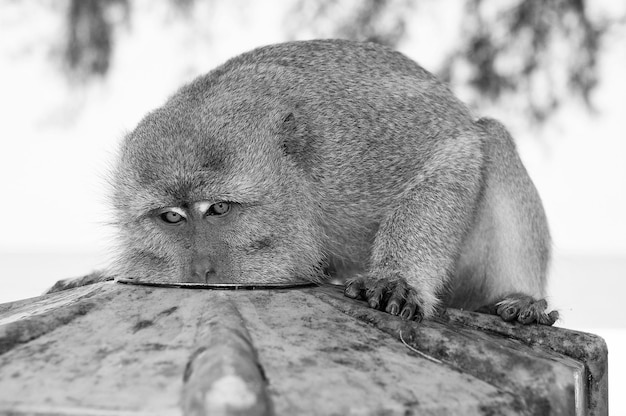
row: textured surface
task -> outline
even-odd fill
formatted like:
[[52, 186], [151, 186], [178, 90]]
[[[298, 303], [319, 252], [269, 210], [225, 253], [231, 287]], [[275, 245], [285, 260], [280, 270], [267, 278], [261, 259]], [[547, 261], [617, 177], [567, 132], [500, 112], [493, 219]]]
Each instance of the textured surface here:
[[[334, 287], [281, 290], [225, 291], [142, 287], [105, 282], [0, 306], [0, 413], [33, 414], [37, 413], [110, 415], [139, 414], [201, 414], [216, 405], [222, 406], [225, 414], [430, 414], [434, 415], [547, 414], [606, 414], [606, 348], [603, 340], [592, 335], [555, 328], [507, 324], [489, 316], [451, 310], [446, 315], [420, 324], [403, 322], [388, 315], [366, 308], [365, 304], [347, 299]], [[228, 406], [234, 403], [244, 406], [238, 409]]]

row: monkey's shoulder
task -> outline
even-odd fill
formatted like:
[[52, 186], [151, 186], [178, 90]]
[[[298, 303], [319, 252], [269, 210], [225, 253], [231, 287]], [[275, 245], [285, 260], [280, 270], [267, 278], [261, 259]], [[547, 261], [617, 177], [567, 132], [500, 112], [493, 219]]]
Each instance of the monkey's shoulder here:
[[401, 53], [384, 46], [376, 44], [334, 39], [290, 42], [261, 47], [235, 57], [184, 87], [180, 92], [187, 93], [195, 93], [208, 92], [232, 95], [245, 90], [249, 94], [256, 91], [260, 94], [283, 94], [290, 91], [296, 91], [300, 94], [320, 88], [338, 92], [357, 87], [372, 92], [405, 88], [428, 90], [435, 88], [442, 89], [441, 93], [447, 94], [446, 90], [435, 76]]
[[426, 77], [433, 76], [418, 65], [418, 64], [401, 53], [379, 44], [335, 39], [327, 39], [325, 40], [299, 41], [283, 43], [261, 47], [233, 58], [221, 67], [222, 71], [234, 70], [239, 68], [265, 64], [310, 71], [314, 72], [319, 71], [341, 69], [345, 71], [354, 72], [358, 70], [364, 75], [375, 70], [386, 72], [413, 74], [419, 74]]

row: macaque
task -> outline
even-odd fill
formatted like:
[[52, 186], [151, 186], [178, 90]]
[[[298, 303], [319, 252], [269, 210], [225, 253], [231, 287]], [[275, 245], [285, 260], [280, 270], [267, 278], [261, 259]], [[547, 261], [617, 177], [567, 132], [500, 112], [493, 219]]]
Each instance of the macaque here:
[[116, 277], [164, 282], [241, 283], [321, 282], [330, 277], [346, 278], [345, 296], [366, 300], [370, 306], [408, 320], [429, 318], [445, 307], [488, 311], [524, 323], [553, 324], [558, 314], [546, 312], [545, 288], [550, 252], [550, 236], [541, 200], [518, 155], [512, 137], [499, 122], [487, 118], [476, 119], [443, 83], [404, 55], [380, 45], [339, 40], [319, 40], [268, 45], [236, 57], [178, 90], [163, 106], [148, 114], [123, 141], [112, 179], [118, 257], [111, 270]]

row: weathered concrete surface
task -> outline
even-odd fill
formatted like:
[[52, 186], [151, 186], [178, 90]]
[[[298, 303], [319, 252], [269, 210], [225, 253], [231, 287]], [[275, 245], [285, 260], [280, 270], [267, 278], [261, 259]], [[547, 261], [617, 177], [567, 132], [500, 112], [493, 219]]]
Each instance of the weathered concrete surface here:
[[157, 288], [125, 285], [108, 281], [0, 306], [0, 414], [135, 415], [224, 414], [331, 415], [372, 414], [479, 415], [536, 414], [541, 415], [606, 414], [606, 346], [599, 337], [556, 328], [530, 327], [504, 323], [493, 317], [457, 311], [420, 324], [407, 323], [344, 297], [336, 287], [282, 290], [226, 291]]

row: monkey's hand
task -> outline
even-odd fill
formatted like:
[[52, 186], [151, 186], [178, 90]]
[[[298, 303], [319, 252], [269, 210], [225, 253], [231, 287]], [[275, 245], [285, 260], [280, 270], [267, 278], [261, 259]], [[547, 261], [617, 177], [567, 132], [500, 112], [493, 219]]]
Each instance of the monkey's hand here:
[[545, 299], [536, 300], [535, 298], [521, 293], [514, 293], [506, 296], [501, 300], [492, 304], [481, 307], [476, 311], [480, 312], [498, 315], [504, 320], [508, 322], [515, 321], [525, 324], [529, 324], [536, 323], [550, 326], [554, 324], [559, 317], [558, 311], [547, 312], [547, 303]]
[[424, 316], [423, 310], [420, 306], [418, 292], [403, 278], [389, 279], [391, 278], [375, 279], [366, 275], [359, 275], [347, 281], [344, 292], [345, 296], [355, 299], [359, 299], [366, 300], [370, 307], [384, 311], [393, 315], [398, 316], [405, 320], [412, 320], [421, 321]]
[[371, 248], [367, 274], [359, 276], [347, 284], [344, 294], [348, 297], [366, 299], [370, 307], [383, 310], [393, 315], [399, 315], [404, 319], [415, 319], [430, 318], [436, 314], [440, 300], [438, 296], [445, 288], [447, 279], [452, 275], [464, 235], [470, 228], [480, 190], [482, 158], [479, 138], [469, 133], [440, 142], [433, 154], [411, 181], [406, 183], [400, 195], [385, 208]]

